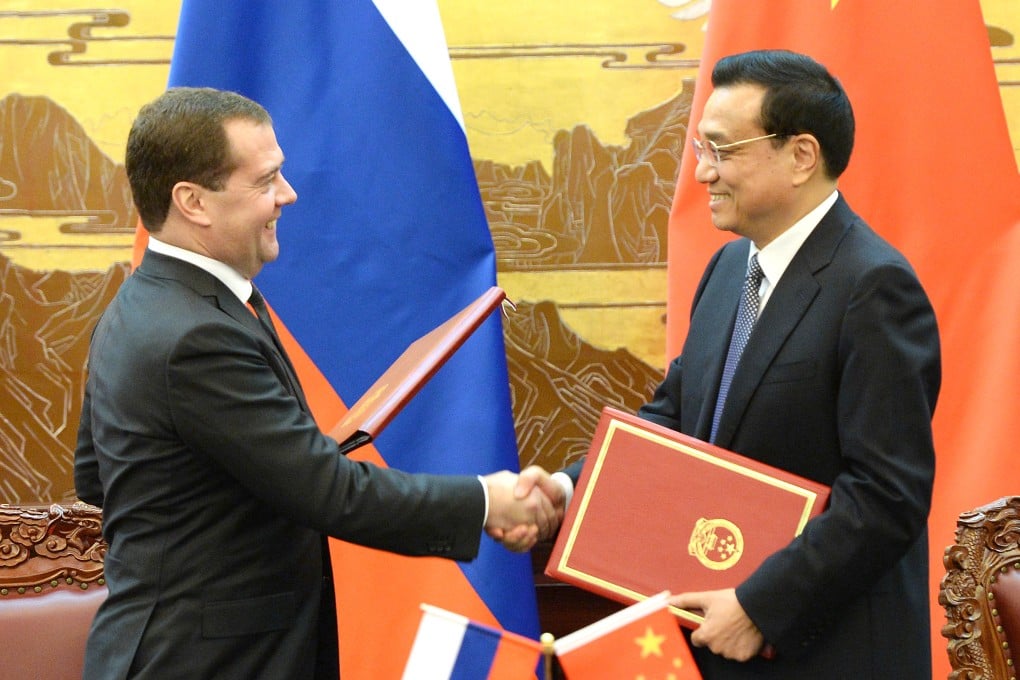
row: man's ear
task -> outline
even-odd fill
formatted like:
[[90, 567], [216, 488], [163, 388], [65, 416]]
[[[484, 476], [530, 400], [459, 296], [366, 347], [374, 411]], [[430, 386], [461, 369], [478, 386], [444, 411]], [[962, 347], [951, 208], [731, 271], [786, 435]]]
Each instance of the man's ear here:
[[192, 182], [182, 181], [174, 185], [171, 195], [173, 205], [184, 218], [191, 222], [206, 226], [212, 223], [206, 211], [207, 205], [205, 199], [206, 188]]
[[818, 172], [824, 172], [824, 160], [821, 154], [820, 145], [813, 135], [806, 133], [793, 136], [791, 140], [793, 156], [794, 184], [798, 186], [805, 183]]

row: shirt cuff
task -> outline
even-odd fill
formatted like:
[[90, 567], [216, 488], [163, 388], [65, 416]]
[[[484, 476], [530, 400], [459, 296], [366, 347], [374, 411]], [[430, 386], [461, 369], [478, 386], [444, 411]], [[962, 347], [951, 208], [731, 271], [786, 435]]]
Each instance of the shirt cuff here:
[[566, 474], [562, 472], [553, 472], [551, 478], [559, 484], [563, 489], [565, 496], [565, 507], [569, 506], [571, 501], [574, 489], [573, 483], [570, 477]]
[[489, 507], [489, 495], [487, 485], [482, 475], [478, 475], [477, 478], [481, 484], [483, 492], [484, 502], [483, 531], [488, 519]]

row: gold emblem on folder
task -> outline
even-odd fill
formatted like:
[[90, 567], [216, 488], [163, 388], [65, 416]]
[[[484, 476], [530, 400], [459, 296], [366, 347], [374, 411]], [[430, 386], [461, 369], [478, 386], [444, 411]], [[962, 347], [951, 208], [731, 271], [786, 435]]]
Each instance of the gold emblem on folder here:
[[724, 519], [711, 519], [699, 518], [696, 522], [689, 541], [688, 550], [689, 554], [697, 558], [700, 563], [707, 568], [714, 570], [725, 570], [731, 568], [739, 561], [744, 549], [744, 541], [740, 529], [733, 523]]

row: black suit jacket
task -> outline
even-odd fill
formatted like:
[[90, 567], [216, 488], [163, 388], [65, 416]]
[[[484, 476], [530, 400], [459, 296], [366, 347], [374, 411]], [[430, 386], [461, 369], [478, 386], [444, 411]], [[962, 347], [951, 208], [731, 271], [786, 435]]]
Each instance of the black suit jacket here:
[[[346, 459], [316, 426], [287, 362], [249, 310], [218, 280], [196, 266], [149, 251], [138, 269], [122, 286], [96, 327], [89, 355], [89, 372], [75, 458], [75, 482], [80, 498], [103, 507], [105, 537], [110, 542], [105, 567], [109, 596], [96, 615], [87, 646], [85, 678], [311, 678], [321, 646], [326, 656], [335, 653], [335, 640], [319, 639], [320, 599], [327, 562], [323, 535], [404, 554], [470, 559], [476, 555], [484, 518], [484, 492], [476, 477], [412, 475]], [[324, 634], [335, 636], [335, 628], [327, 623]]]
[[[935, 317], [927, 297], [907, 261], [853, 213], [841, 196], [797, 253], [776, 286], [753, 331], [732, 382], [715, 442], [720, 446], [832, 486], [830, 504], [790, 545], [772, 556], [736, 589], [739, 602], [777, 651], [776, 659], [737, 664], [700, 649], [695, 651], [705, 678], [874, 678], [930, 680], [931, 672], [926, 525], [934, 473], [934, 451], [930, 424], [940, 384], [940, 352]], [[748, 240], [729, 242], [712, 258], [696, 291], [688, 338], [650, 403], [640, 409], [642, 417], [702, 439], [708, 439], [717, 392], [748, 259]]]

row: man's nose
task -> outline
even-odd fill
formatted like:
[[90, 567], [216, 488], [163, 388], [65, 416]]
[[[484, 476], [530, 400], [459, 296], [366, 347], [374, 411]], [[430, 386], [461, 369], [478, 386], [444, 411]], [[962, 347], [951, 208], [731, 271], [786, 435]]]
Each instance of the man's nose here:
[[701, 159], [697, 159], [694, 176], [697, 182], [702, 183], [709, 183], [718, 177], [717, 169], [709, 160], [708, 155], [703, 155]]

